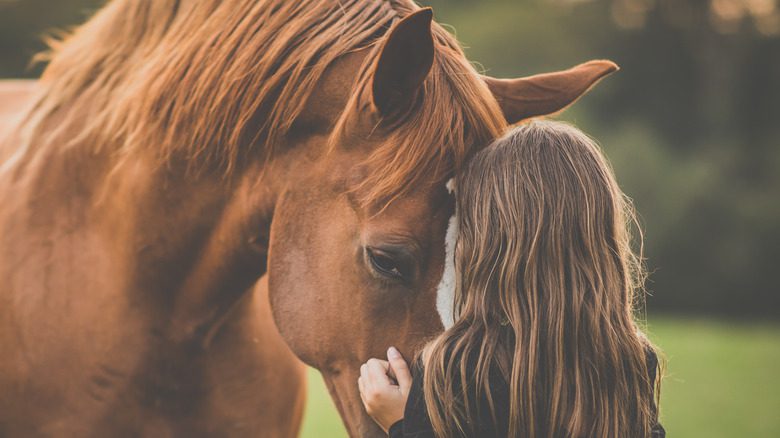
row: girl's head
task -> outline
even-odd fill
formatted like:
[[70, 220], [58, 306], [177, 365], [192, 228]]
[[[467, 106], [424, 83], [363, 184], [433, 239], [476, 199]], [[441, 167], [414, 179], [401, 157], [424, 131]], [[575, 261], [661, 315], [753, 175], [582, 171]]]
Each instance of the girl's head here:
[[[456, 266], [459, 277], [455, 310], [459, 321], [430, 346], [425, 379], [426, 398], [434, 427], [441, 436], [458, 436], [471, 430], [476, 412], [494, 412], [487, 376], [496, 372], [510, 382], [509, 436], [537, 437], [582, 436], [648, 436], [655, 412], [646, 354], [650, 347], [633, 320], [634, 305], [641, 297], [643, 275], [639, 258], [632, 251], [629, 229], [635, 218], [598, 146], [579, 130], [558, 122], [538, 121], [519, 127], [477, 155], [457, 183], [459, 236], [456, 248]], [[465, 372], [476, 367], [476, 373]]]

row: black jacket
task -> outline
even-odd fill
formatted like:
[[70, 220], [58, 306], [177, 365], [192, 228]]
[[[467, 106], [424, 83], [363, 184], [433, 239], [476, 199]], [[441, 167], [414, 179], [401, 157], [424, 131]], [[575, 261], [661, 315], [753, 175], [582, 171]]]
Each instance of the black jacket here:
[[[435, 438], [425, 403], [422, 383], [423, 370], [418, 360], [412, 367], [413, 380], [404, 413], [404, 418], [391, 426], [389, 432], [389, 438]], [[506, 437], [508, 433], [509, 403], [509, 396], [508, 385], [498, 373], [490, 373], [490, 386], [495, 404], [496, 414], [496, 421], [494, 422], [488, 413], [478, 416], [480, 422], [477, 426], [478, 432], [474, 438]], [[648, 350], [647, 359], [651, 382], [655, 381], [658, 362], [655, 354], [652, 350]], [[665, 438], [665, 430], [659, 423], [652, 428], [652, 438]]]

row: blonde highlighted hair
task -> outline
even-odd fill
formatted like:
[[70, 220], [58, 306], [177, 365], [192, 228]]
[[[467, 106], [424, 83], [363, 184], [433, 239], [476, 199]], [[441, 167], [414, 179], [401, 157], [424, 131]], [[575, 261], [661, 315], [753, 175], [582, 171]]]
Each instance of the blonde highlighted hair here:
[[509, 437], [649, 437], [657, 418], [657, 387], [653, 348], [636, 323], [635, 313], [642, 303], [644, 273], [641, 263], [641, 234], [638, 254], [633, 251], [630, 231], [636, 223], [631, 204], [618, 187], [612, 171], [596, 144], [582, 132], [562, 123], [538, 121], [520, 127], [476, 155], [458, 182], [459, 234], [456, 250], [456, 264], [459, 275], [456, 303], [457, 322], [426, 348], [424, 384], [425, 400], [434, 429], [438, 437], [476, 436], [480, 412], [487, 412], [496, 421], [496, 405], [488, 376], [498, 375], [508, 383], [509, 400], [507, 425]]

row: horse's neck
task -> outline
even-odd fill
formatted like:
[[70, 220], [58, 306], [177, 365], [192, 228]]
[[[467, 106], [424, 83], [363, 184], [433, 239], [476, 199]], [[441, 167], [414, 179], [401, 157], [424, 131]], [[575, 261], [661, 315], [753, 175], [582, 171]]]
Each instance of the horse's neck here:
[[37, 89], [37, 85], [36, 81], [26, 80], [0, 80], [0, 168], [11, 155], [12, 151], [11, 145], [12, 141], [11, 136], [20, 122], [21, 122], [25, 113], [32, 104]]
[[174, 166], [149, 166], [142, 161], [131, 161], [117, 166], [117, 174], [110, 177], [107, 187], [116, 189], [105, 190], [101, 197], [107, 208], [102, 217], [119, 226], [112, 235], [123, 242], [132, 290], [153, 297], [163, 297], [159, 302], [169, 323], [165, 336], [182, 341], [202, 337], [227, 309], [265, 273], [268, 237], [276, 196], [273, 186], [265, 181], [273, 172], [273, 166], [254, 165], [229, 178], [218, 172], [192, 173]]
[[[188, 173], [183, 166], [162, 164], [149, 152], [118, 158], [111, 147], [96, 148], [85, 145], [72, 145], [61, 149], [53, 142], [27, 145], [24, 159], [8, 167], [0, 177], [0, 197], [10, 200], [0, 207], [0, 265], [21, 266], [24, 260], [46, 260], [39, 270], [51, 268], [70, 279], [56, 290], [46, 290], [34, 276], [26, 276], [18, 288], [45, 295], [53, 293], [68, 295], [96, 293], [134, 296], [150, 305], [163, 320], [170, 320], [172, 336], [183, 338], [197, 334], [264, 273], [267, 237], [274, 200], [269, 186], [260, 177], [262, 168], [250, 165], [229, 179], [219, 172]], [[0, 277], [14, 274], [0, 269]]]
[[[336, 62], [324, 76], [301, 116], [301, 132], [311, 132], [311, 141], [298, 135], [293, 143], [285, 144], [271, 162], [249, 162], [229, 178], [219, 172], [187, 173], [184, 160], [160, 163], [153, 146], [124, 156], [110, 145], [72, 144], [79, 131], [78, 107], [61, 107], [63, 114], [49, 119], [43, 137], [47, 140], [28, 145], [26, 157], [5, 174], [0, 173], [0, 194], [5, 199], [14, 198], [14, 205], [0, 206], [0, 248], [12, 248], [11, 262], [23, 252], [57, 267], [67, 266], [70, 281], [56, 293], [73, 294], [96, 289], [136, 297], [150, 303], [161, 319], [168, 321], [165, 336], [179, 340], [188, 340], [203, 334], [265, 272], [271, 221], [278, 196], [293, 174], [306, 174], [305, 165], [326, 149], [324, 138], [348, 99], [354, 76], [366, 53], [353, 53]], [[75, 260], [70, 256], [75, 250], [83, 260]], [[73, 125], [58, 123], [60, 117]], [[86, 266], [94, 258], [99, 263]], [[0, 265], [6, 255], [0, 252]]]

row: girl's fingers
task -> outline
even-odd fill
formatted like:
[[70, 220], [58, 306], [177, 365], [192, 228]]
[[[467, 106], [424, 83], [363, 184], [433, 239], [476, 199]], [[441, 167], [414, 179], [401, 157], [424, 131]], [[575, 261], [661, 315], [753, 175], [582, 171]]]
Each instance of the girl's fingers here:
[[385, 360], [376, 358], [371, 358], [367, 363], [369, 366], [372, 362], [373, 363], [378, 366], [380, 366], [386, 370], [389, 368], [389, 362]]
[[363, 378], [359, 376], [358, 381], [359, 392], [360, 394], [361, 400], [365, 407], [366, 404], [365, 391], [363, 380]]
[[387, 385], [391, 385], [392, 383], [387, 374], [389, 367], [388, 362], [377, 359], [371, 359], [365, 364], [367, 367], [367, 374], [373, 383], [379, 383]]
[[407, 394], [411, 385], [412, 377], [408, 367], [408, 365], [399, 352], [395, 347], [390, 347], [388, 350], [388, 365], [395, 377], [402, 392]]

